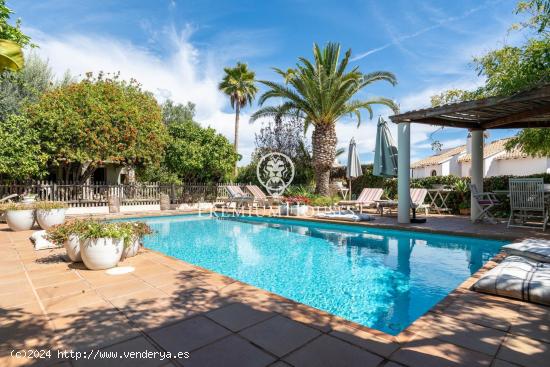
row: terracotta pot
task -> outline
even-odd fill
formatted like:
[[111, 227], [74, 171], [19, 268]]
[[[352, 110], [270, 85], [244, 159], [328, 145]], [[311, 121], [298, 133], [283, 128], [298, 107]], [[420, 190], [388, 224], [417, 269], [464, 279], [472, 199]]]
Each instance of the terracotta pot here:
[[120, 260], [124, 249], [124, 239], [102, 238], [98, 238], [96, 239], [86, 239], [81, 244], [81, 253], [82, 259], [87, 268], [91, 270], [99, 270], [108, 269], [116, 266]]
[[471, 212], [470, 208], [461, 208], [463, 209], [459, 209], [459, 213], [462, 215], [470, 215]]

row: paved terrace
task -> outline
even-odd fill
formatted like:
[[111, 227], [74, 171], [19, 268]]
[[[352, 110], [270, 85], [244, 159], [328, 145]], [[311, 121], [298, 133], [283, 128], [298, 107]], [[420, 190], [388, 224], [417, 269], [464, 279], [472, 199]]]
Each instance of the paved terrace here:
[[[120, 265], [136, 267], [133, 273], [109, 276], [105, 271], [91, 271], [63, 261], [63, 249], [34, 251], [28, 238], [31, 232], [12, 232], [0, 224], [0, 366], [37, 365], [77, 366], [100, 365], [135, 366], [304, 366], [420, 367], [439, 366], [487, 366], [502, 367], [547, 365], [550, 355], [550, 308], [473, 292], [468, 289], [483, 272], [496, 265], [497, 257], [399, 335], [395, 337], [359, 325], [159, 253], [147, 250]], [[76, 360], [57, 355], [57, 350], [91, 351], [150, 351], [189, 352], [190, 358], [134, 360]], [[470, 225], [463, 218], [430, 216], [428, 224], [413, 226], [427, 229], [486, 234], [497, 232], [514, 237], [501, 226]], [[12, 349], [52, 349], [52, 359], [41, 361], [9, 357]], [[377, 224], [395, 225], [395, 218], [377, 218]], [[524, 232], [514, 234], [525, 237], [542, 232]]]

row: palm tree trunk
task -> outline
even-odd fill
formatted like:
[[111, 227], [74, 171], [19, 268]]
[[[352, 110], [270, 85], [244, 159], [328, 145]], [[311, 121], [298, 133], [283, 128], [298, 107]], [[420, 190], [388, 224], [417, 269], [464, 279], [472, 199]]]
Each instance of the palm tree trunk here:
[[[235, 121], [234, 142], [234, 149], [236, 154], [238, 155], [238, 141], [239, 127], [240, 107], [238, 102], [237, 101], [235, 110], [236, 112], [235, 117]], [[238, 161], [235, 162], [234, 171], [234, 176], [236, 177], [238, 172], [237, 169], [237, 165]]]
[[312, 135], [313, 161], [313, 165], [315, 172], [315, 178], [316, 184], [315, 193], [320, 195], [327, 196], [329, 195], [330, 171], [334, 162], [337, 139], [334, 124], [316, 124]]

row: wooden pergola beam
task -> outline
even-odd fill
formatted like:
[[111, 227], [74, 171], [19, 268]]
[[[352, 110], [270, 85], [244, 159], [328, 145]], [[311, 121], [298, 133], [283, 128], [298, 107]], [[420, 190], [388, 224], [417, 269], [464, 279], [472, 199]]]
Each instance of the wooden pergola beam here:
[[508, 125], [516, 122], [520, 122], [523, 120], [535, 117], [550, 113], [550, 105], [546, 105], [540, 107], [525, 111], [524, 111], [486, 122], [484, 122], [481, 124], [484, 129], [496, 128], [504, 125]]
[[[519, 93], [515, 95], [506, 97], [491, 97], [478, 100], [462, 102], [431, 108], [408, 112], [401, 114], [390, 116], [390, 118], [394, 123], [405, 122], [431, 123], [427, 120], [438, 119], [445, 115], [452, 116], [455, 114], [470, 112], [473, 114], [480, 114], [485, 112], [490, 113], [487, 109], [494, 107], [498, 107], [505, 110], [510, 109], [511, 114], [515, 113], [513, 104], [522, 103], [526, 102], [541, 103], [547, 105], [550, 98], [550, 83], [537, 88]], [[447, 122], [442, 126], [451, 126]]]

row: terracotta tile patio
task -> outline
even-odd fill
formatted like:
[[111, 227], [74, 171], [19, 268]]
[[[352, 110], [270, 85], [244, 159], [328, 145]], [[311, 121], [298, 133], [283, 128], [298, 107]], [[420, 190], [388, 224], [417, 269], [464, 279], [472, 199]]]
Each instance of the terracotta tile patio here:
[[[153, 251], [146, 250], [120, 264], [135, 267], [135, 272], [112, 276], [103, 271], [90, 271], [77, 264], [65, 263], [62, 249], [34, 251], [28, 239], [31, 232], [12, 232], [0, 223], [0, 366], [38, 365], [77, 366], [119, 365], [124, 366], [336, 366], [424, 367], [435, 366], [487, 366], [498, 367], [547, 365], [550, 358], [550, 308], [473, 292], [468, 289], [479, 275], [496, 264], [497, 257], [404, 331], [396, 337], [352, 323], [337, 317]], [[416, 225], [414, 229], [455, 231], [471, 235], [491, 234], [496, 228], [468, 224], [461, 218], [431, 216], [426, 225]], [[84, 351], [106, 352], [172, 352], [172, 359], [76, 359], [56, 353], [63, 350]], [[43, 360], [10, 357], [11, 350], [42, 349], [52, 351], [52, 358]], [[541, 232], [499, 231], [502, 236], [516, 237], [541, 236]], [[395, 226], [393, 218], [378, 218], [376, 225]], [[177, 356], [177, 352], [189, 352], [188, 358], [184, 355]]]

